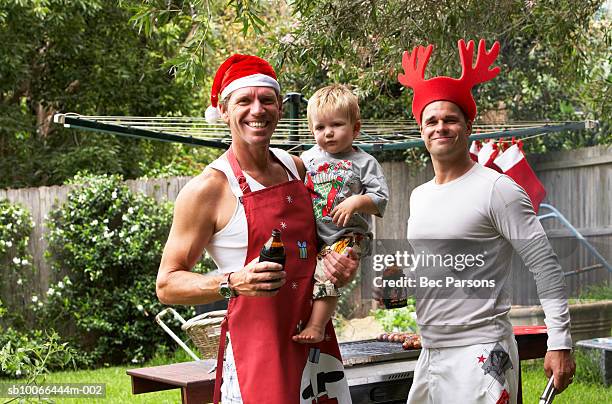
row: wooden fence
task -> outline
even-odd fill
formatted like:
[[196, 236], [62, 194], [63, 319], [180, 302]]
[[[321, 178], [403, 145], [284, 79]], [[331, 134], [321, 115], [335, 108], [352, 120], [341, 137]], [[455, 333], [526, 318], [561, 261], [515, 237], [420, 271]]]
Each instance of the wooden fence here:
[[[612, 262], [612, 146], [598, 146], [576, 150], [531, 156], [529, 160], [548, 192], [545, 202], [554, 205], [590, 241], [595, 245], [603, 256]], [[31, 212], [35, 226], [29, 245], [34, 265], [40, 269], [30, 288], [34, 295], [46, 291], [52, 279], [48, 264], [43, 257], [47, 246], [44, 236], [44, 222], [49, 212], [63, 202], [71, 189], [70, 185], [35, 188], [0, 190], [0, 197], [23, 204]], [[406, 234], [406, 224], [409, 214], [410, 193], [415, 187], [433, 178], [431, 164], [420, 170], [413, 170], [401, 162], [387, 162], [383, 166], [391, 194], [385, 217], [374, 221], [374, 233], [378, 239], [404, 239]], [[184, 177], [148, 180], [126, 181], [130, 189], [142, 192], [159, 200], [174, 201], [179, 191], [190, 178]], [[569, 234], [559, 222], [550, 220], [543, 223], [560, 257], [567, 255], [564, 249], [575, 246], [566, 239]], [[566, 278], [571, 291], [577, 291], [586, 284], [603, 282], [612, 278], [603, 268]], [[514, 281], [516, 285], [514, 298], [517, 303], [524, 302], [526, 296], [533, 294], [533, 281], [527, 271], [514, 271], [518, 274]], [[594, 258], [582, 249], [568, 260], [564, 261], [564, 271], [570, 271], [595, 263]], [[360, 306], [357, 312], [363, 314], [369, 309], [369, 304], [361, 305], [357, 296], [354, 302]]]

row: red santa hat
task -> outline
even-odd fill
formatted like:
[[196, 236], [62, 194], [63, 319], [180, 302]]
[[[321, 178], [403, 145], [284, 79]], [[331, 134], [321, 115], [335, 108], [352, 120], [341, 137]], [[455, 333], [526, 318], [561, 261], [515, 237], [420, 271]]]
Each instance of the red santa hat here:
[[425, 70], [433, 49], [433, 45], [415, 47], [411, 53], [406, 51], [403, 53], [402, 64], [405, 74], [399, 74], [398, 79], [403, 86], [413, 89], [414, 93], [412, 111], [417, 123], [421, 126], [422, 111], [430, 103], [436, 101], [449, 101], [458, 105], [465, 114], [467, 119], [471, 121], [475, 119], [477, 111], [476, 105], [471, 91], [473, 86], [490, 80], [496, 77], [500, 71], [500, 67], [490, 68], [499, 53], [500, 44], [496, 41], [489, 52], [486, 51], [485, 42], [482, 38], [479, 43], [476, 65], [473, 64], [474, 40], [469, 41], [467, 45], [463, 39], [458, 41], [460, 58], [463, 71], [459, 79], [442, 76], [424, 80]]
[[218, 103], [235, 90], [246, 87], [268, 87], [272, 88], [279, 94], [280, 88], [275, 71], [271, 65], [266, 61], [256, 56], [238, 54], [234, 54], [227, 59], [219, 68], [216, 73], [211, 90], [211, 105], [206, 109], [205, 116], [207, 122], [213, 123], [221, 117], [218, 107]]

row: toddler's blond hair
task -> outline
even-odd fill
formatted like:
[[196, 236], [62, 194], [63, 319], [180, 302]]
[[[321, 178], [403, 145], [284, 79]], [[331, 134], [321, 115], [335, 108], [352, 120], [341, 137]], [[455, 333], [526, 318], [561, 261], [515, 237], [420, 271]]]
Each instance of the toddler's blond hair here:
[[312, 118], [313, 114], [318, 114], [322, 115], [331, 114], [342, 114], [352, 123], [357, 122], [360, 118], [360, 112], [357, 98], [349, 88], [343, 85], [338, 84], [335, 84], [318, 89], [309, 99], [307, 109], [308, 126], [312, 131]]

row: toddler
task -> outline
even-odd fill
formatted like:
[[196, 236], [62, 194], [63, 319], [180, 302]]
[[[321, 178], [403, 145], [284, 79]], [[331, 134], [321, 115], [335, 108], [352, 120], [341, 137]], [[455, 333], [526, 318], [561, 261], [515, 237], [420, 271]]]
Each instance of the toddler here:
[[388, 190], [381, 166], [373, 157], [352, 144], [360, 131], [361, 123], [357, 98], [347, 87], [340, 85], [332, 85], [320, 89], [309, 99], [307, 110], [307, 116], [309, 128], [315, 137], [316, 145], [301, 155], [307, 171], [306, 184], [313, 192], [313, 207], [317, 224], [317, 233], [323, 245], [317, 257], [312, 313], [306, 327], [293, 337], [294, 341], [302, 343], [316, 343], [323, 340], [326, 325], [334, 312], [339, 294], [337, 289], [328, 279], [324, 270], [323, 257], [331, 251], [335, 251], [341, 254], [348, 254], [348, 248], [352, 248], [359, 256], [368, 252], [371, 235], [370, 231], [371, 215], [383, 216], [388, 199]]

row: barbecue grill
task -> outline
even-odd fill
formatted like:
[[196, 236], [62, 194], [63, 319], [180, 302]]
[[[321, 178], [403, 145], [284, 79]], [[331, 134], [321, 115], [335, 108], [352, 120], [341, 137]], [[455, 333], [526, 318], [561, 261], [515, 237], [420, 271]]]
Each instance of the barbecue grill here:
[[411, 386], [417, 359], [420, 353], [420, 349], [404, 350], [401, 343], [394, 343], [371, 340], [341, 343], [340, 348], [353, 404], [388, 404], [405, 403]]

